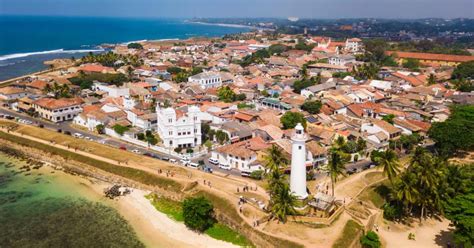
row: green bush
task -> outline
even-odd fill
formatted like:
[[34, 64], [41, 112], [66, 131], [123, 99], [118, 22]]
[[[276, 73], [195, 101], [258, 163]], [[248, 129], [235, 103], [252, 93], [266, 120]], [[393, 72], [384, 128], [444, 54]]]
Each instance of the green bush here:
[[129, 130], [129, 127], [118, 125], [120, 124], [117, 124], [113, 126], [114, 131], [118, 134], [121, 135], [122, 135], [127, 131]]
[[141, 49], [139, 50], [143, 49], [143, 47], [140, 43], [129, 43], [127, 46], [127, 48], [132, 49]]
[[258, 170], [251, 172], [250, 176], [252, 179], [261, 180], [263, 177], [264, 171], [262, 170]]
[[196, 231], [203, 232], [213, 226], [216, 221], [214, 217], [214, 212], [212, 203], [204, 197], [191, 197], [185, 199], [183, 203], [183, 210], [184, 222], [187, 227], [191, 229]]
[[141, 141], [145, 140], [145, 135], [142, 133], [138, 133], [137, 135], [137, 139], [139, 140], [143, 140]]
[[182, 148], [181, 147], [177, 147], [173, 150], [177, 153], [181, 153], [182, 152]]
[[384, 219], [390, 220], [392, 221], [398, 219], [402, 216], [402, 208], [391, 203], [385, 203], [383, 206], [383, 215]]
[[377, 248], [381, 247], [381, 243], [379, 239], [379, 237], [376, 233], [372, 231], [368, 231], [367, 234], [361, 237], [360, 242], [363, 248]]

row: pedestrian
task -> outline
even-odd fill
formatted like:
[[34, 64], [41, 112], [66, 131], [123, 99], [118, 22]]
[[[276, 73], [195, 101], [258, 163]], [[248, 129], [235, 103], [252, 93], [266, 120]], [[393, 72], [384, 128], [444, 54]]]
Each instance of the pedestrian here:
[[237, 187], [237, 193], [239, 193], [239, 187]]
[[239, 212], [242, 213], [242, 207], [239, 207]]
[[206, 185], [206, 180], [204, 178], [204, 185]]

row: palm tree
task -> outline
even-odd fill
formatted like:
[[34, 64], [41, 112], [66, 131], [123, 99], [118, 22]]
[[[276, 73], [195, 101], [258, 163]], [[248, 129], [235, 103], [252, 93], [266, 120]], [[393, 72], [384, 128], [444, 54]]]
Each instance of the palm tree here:
[[375, 158], [375, 162], [380, 166], [383, 167], [383, 174], [387, 176], [392, 183], [397, 174], [400, 172], [400, 166], [397, 154], [392, 150], [390, 149], [385, 150], [387, 151], [382, 152], [379, 156]]
[[296, 213], [295, 207], [297, 199], [296, 196], [291, 193], [288, 184], [284, 183], [275, 193], [271, 200], [271, 209], [273, 217], [284, 223], [286, 222], [288, 215], [292, 215]]
[[397, 200], [401, 202], [407, 207], [409, 208], [411, 205], [416, 203], [419, 199], [419, 191], [417, 190], [416, 183], [416, 175], [415, 175], [411, 173], [405, 173], [401, 175], [401, 177], [397, 180], [396, 180], [394, 184], [394, 188], [392, 198]]
[[329, 162], [327, 166], [328, 174], [330, 175], [332, 186], [332, 196], [334, 196], [334, 188], [335, 184], [337, 181], [338, 176], [343, 175], [344, 175], [345, 166], [344, 166], [349, 160], [348, 156], [344, 153], [335, 148], [331, 148], [329, 155]]
[[265, 165], [266, 169], [270, 172], [277, 171], [281, 168], [288, 164], [288, 159], [284, 156], [283, 151], [281, 148], [274, 144], [269, 148], [267, 150], [267, 155], [264, 156]]

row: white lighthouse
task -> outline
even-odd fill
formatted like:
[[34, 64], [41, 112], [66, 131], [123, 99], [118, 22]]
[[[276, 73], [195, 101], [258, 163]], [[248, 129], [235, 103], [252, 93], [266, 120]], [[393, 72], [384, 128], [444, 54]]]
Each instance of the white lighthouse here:
[[306, 134], [304, 133], [304, 129], [300, 122], [298, 123], [293, 134], [291, 138], [292, 142], [292, 156], [291, 165], [290, 188], [292, 193], [300, 199], [304, 199], [308, 196], [307, 192], [306, 181], [306, 164], [305, 166], [306, 158], [306, 147], [305, 145], [307, 138]]

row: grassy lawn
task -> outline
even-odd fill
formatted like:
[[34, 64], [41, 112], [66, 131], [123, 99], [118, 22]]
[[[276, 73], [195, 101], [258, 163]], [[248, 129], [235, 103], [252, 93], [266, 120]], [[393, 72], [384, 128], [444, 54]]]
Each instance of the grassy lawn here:
[[219, 223], [215, 223], [212, 227], [205, 231], [206, 234], [215, 239], [224, 241], [232, 243], [232, 244], [244, 247], [253, 247], [253, 246], [246, 238], [227, 226]]
[[369, 201], [372, 202], [375, 207], [380, 208], [382, 207], [385, 202], [386, 195], [388, 194], [388, 189], [389, 183], [388, 181], [384, 181], [380, 184], [374, 185], [366, 189], [359, 197], [359, 199], [365, 202]]
[[59, 155], [65, 158], [80, 162], [107, 172], [113, 174], [151, 186], [155, 186], [176, 192], [179, 192], [182, 188], [181, 184], [173, 180], [165, 178], [159, 177], [151, 173], [144, 171], [132, 168], [119, 166], [95, 159], [69, 151], [58, 148], [17, 136], [0, 131], [0, 138], [25, 146], [34, 148], [43, 151], [47, 154]]
[[181, 202], [175, 201], [164, 197], [160, 197], [155, 194], [150, 194], [145, 197], [149, 199], [153, 206], [159, 211], [165, 214], [170, 218], [179, 222], [184, 222], [184, 218], [183, 216]]
[[343, 248], [350, 247], [355, 238], [359, 238], [358, 234], [362, 231], [362, 227], [356, 222], [352, 220], [349, 220], [345, 225], [343, 230], [341, 234], [332, 247], [335, 248]]
[[[252, 247], [253, 246], [249, 240], [242, 235], [225, 225], [220, 223], [215, 223], [212, 227], [205, 231], [205, 235], [206, 234], [215, 239], [225, 241], [236, 245], [248, 247]], [[184, 222], [181, 202], [175, 201], [164, 197], [160, 197], [155, 194], [151, 194], [146, 196], [157, 210], [165, 214], [170, 218], [179, 222]]]
[[[238, 213], [236, 208], [226, 199], [219, 197], [212, 193], [204, 191], [198, 191], [195, 196], [204, 196], [213, 203], [215, 209], [217, 209], [228, 217], [239, 223], [243, 223], [242, 219]], [[283, 247], [287, 248], [298, 247], [303, 247], [302, 245], [286, 240], [271, 236], [257, 230], [253, 229], [252, 228], [251, 232], [257, 232], [259, 235], [261, 237], [270, 243], [275, 247]], [[250, 225], [243, 224], [242, 228], [251, 229]]]

